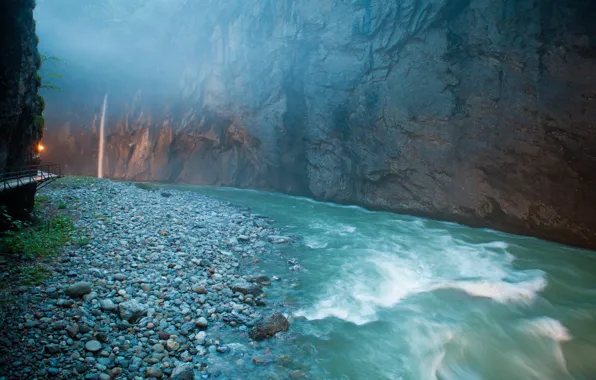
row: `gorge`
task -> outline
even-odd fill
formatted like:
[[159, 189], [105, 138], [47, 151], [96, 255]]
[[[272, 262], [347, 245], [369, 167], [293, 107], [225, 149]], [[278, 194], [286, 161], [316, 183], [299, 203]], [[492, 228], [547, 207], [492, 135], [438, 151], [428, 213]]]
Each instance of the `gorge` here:
[[109, 91], [111, 102], [106, 129], [106, 176], [119, 179], [174, 182], [272, 190], [319, 199], [490, 227], [592, 248], [596, 247], [596, 186], [595, 74], [595, 5], [589, 1], [526, 0], [336, 1], [243, 1], [153, 2], [100, 12], [89, 8], [66, 12], [59, 6], [69, 2], [40, 2], [37, 13], [44, 48], [65, 61], [66, 77], [60, 82], [63, 92], [47, 92], [47, 160], [65, 163], [69, 173], [95, 175], [99, 121], [103, 95]]
[[[0, 293], [0, 379], [64, 378], [109, 379], [340, 379], [435, 380], [522, 379], [587, 380], [596, 378], [596, 117], [596, 2], [589, 0], [8, 0], [0, 4]], [[34, 180], [21, 187], [23, 169]]]

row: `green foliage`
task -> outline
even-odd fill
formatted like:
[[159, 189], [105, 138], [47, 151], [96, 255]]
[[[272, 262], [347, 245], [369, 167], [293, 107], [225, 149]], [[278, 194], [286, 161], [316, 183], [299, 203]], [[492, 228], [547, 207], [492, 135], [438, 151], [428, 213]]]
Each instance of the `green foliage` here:
[[39, 130], [43, 130], [45, 126], [45, 121], [44, 117], [40, 115], [36, 115], [34, 119], [34, 123], [35, 127]]
[[42, 96], [38, 94], [38, 101], [40, 105], [41, 109], [41, 113], [42, 112], [45, 110], [45, 106], [46, 106], [45, 100]]
[[21, 268], [19, 275], [20, 280], [22, 285], [31, 285], [35, 286], [39, 285], [46, 279], [51, 276], [51, 271], [45, 267], [41, 266], [36, 266], [30, 267]]
[[63, 188], [64, 189], [76, 189], [83, 188], [99, 183], [100, 180], [94, 177], [80, 176], [66, 176], [59, 179], [54, 182], [51, 186], [55, 189]]
[[77, 240], [76, 243], [79, 246], [85, 246], [91, 243], [91, 239], [87, 237], [82, 237]]
[[61, 215], [46, 221], [40, 222], [36, 225], [24, 226], [20, 229], [6, 232], [2, 238], [2, 248], [6, 253], [21, 255], [27, 258], [44, 257], [52, 257], [60, 253], [61, 248], [71, 241], [72, 235], [75, 229], [73, 220], [69, 216]]
[[67, 208], [67, 204], [65, 202], [61, 201], [61, 203], [60, 201], [57, 207], [60, 210], [62, 210]]
[[40, 88], [45, 89], [63, 91], [60, 87], [56, 86], [55, 81], [58, 79], [64, 79], [63, 75], [57, 72], [56, 71], [56, 64], [65, 62], [63, 60], [55, 56], [51, 56], [43, 54], [40, 54], [41, 63], [40, 70], [41, 73], [40, 78], [43, 77], [43, 81], [40, 80]]

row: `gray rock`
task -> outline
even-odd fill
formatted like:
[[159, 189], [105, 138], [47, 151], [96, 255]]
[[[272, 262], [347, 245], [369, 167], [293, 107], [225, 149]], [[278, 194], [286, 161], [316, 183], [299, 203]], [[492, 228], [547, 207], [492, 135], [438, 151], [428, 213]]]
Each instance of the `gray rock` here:
[[281, 244], [288, 243], [290, 240], [290, 238], [286, 236], [269, 235], [268, 238], [269, 241], [274, 244]]
[[115, 311], [117, 307], [111, 299], [105, 299], [100, 301], [100, 306], [102, 310], [107, 311]]
[[72, 325], [67, 327], [66, 331], [70, 338], [75, 339], [77, 335], [79, 332], [79, 328], [78, 324], [74, 324]]
[[90, 352], [97, 352], [101, 350], [102, 346], [100, 342], [96, 340], [89, 340], [85, 345], [85, 349]]
[[194, 370], [194, 366], [191, 364], [186, 364], [182, 365], [179, 365], [175, 368], [174, 369], [171, 375], [170, 379], [175, 380], [192, 380], [199, 379], [199, 377], [195, 375]]
[[160, 368], [156, 367], [149, 367], [148, 369], [147, 367], [146, 376], [149, 378], [162, 378], [163, 374], [162, 370]]
[[257, 276], [246, 279], [250, 282], [256, 283], [262, 286], [271, 286], [271, 281], [269, 277], [265, 276]]
[[123, 302], [119, 304], [119, 312], [121, 319], [129, 322], [134, 323], [147, 314], [148, 308], [144, 305], [135, 300], [131, 300], [129, 301]]
[[125, 274], [121, 273], [116, 273], [114, 276], [114, 280], [118, 281], [122, 281], [126, 280], [127, 276]]
[[44, 351], [47, 353], [52, 354], [56, 354], [60, 352], [60, 346], [56, 344], [48, 344], [44, 347]]
[[195, 328], [195, 324], [191, 322], [189, 322], [182, 324], [180, 327], [180, 333], [185, 336], [189, 335], [194, 329]]
[[240, 279], [233, 283], [231, 287], [232, 291], [244, 294], [251, 294], [256, 297], [263, 293], [263, 291], [261, 287], [253, 283], [249, 282], [244, 279]]
[[276, 333], [286, 331], [288, 330], [290, 325], [288, 321], [283, 314], [278, 312], [268, 316], [263, 317], [257, 321], [249, 333], [250, 338], [257, 340], [263, 340], [274, 336]]
[[56, 303], [56, 305], [60, 307], [67, 308], [71, 307], [73, 304], [74, 303], [70, 300], [62, 299], [58, 299]]
[[206, 329], [208, 326], [208, 322], [206, 318], [202, 317], [199, 317], [196, 323], [197, 327], [201, 328], [202, 329]]
[[208, 293], [206, 288], [204, 286], [198, 285], [193, 285], [192, 288], [193, 292], [200, 294], [206, 294]]
[[81, 282], [78, 282], [68, 287], [65, 291], [66, 295], [73, 298], [79, 298], [91, 292], [91, 284], [88, 282], [83, 282], [85, 281]]
[[165, 351], [165, 347], [161, 344], [157, 344], [153, 345], [153, 351], [157, 353], [163, 353]]

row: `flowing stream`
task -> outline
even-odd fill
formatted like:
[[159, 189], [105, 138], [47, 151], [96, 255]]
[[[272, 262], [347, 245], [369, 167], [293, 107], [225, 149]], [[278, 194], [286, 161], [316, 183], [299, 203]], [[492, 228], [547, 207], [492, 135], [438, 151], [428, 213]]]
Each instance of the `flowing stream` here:
[[296, 272], [263, 263], [263, 273], [280, 276], [286, 283], [285, 290], [272, 290], [270, 297], [284, 301], [292, 318], [291, 332], [297, 337], [291, 347], [286, 348], [315, 378], [350, 379], [596, 379], [596, 252], [567, 247], [535, 239], [418, 218], [321, 203], [305, 199], [254, 191], [182, 186], [169, 186], [193, 190], [250, 207], [252, 211], [272, 217], [287, 233], [302, 236], [301, 243], [278, 247], [297, 258], [304, 270]]

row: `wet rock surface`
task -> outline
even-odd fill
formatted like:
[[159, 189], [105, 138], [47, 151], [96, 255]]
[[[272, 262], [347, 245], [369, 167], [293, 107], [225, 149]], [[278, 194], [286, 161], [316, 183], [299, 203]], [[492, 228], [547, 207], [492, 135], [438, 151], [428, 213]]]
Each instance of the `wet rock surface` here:
[[262, 340], [273, 337], [279, 332], [287, 331], [289, 328], [289, 322], [282, 313], [276, 313], [271, 315], [266, 316], [257, 321], [254, 326], [250, 331], [249, 336], [253, 339], [258, 340]]
[[[159, 192], [142, 190], [131, 184], [102, 181], [82, 188], [50, 190], [45, 194], [55, 200], [67, 199], [80, 216], [76, 222], [86, 242], [66, 247], [64, 253], [51, 264], [53, 276], [36, 287], [2, 289], [2, 299], [11, 301], [0, 304], [0, 378], [106, 378], [170, 378], [183, 379], [206, 378], [259, 378], [252, 368], [251, 358], [262, 354], [265, 347], [249, 338], [249, 332], [262, 316], [272, 312], [261, 297], [261, 284], [275, 288], [283, 285], [279, 282], [271, 284], [268, 276], [260, 272], [254, 261], [259, 257], [271, 257], [280, 263], [280, 270], [288, 270], [284, 266], [285, 259], [272, 255], [274, 246], [268, 242], [268, 236], [280, 233], [265, 219], [266, 228], [256, 226], [250, 213], [226, 202], [188, 192], [170, 191], [170, 197], [163, 197]], [[278, 328], [264, 326], [265, 335]], [[237, 241], [234, 236], [247, 236], [250, 240]], [[244, 248], [239, 253], [233, 249], [240, 244]]]

